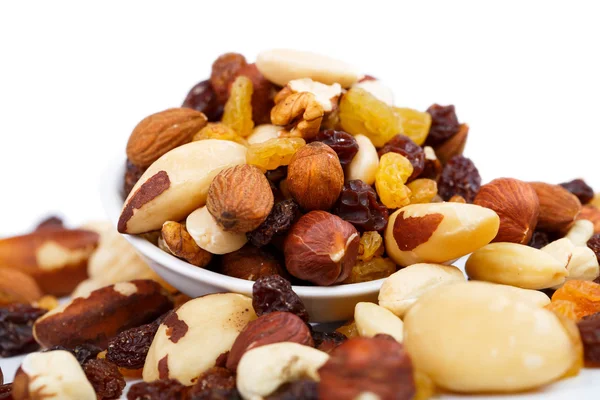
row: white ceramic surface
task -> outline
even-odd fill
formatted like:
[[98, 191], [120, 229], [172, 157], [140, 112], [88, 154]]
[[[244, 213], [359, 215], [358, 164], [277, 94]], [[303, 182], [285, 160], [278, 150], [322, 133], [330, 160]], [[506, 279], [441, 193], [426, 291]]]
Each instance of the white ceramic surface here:
[[[235, 292], [251, 296], [253, 282], [223, 275], [191, 265], [163, 251], [144, 239], [130, 235], [123, 235], [132, 244], [156, 272], [172, 285], [187, 295], [194, 297], [217, 292]], [[328, 287], [317, 287], [295, 286], [293, 288], [303, 301], [313, 322], [325, 322], [344, 321], [352, 318], [355, 304], [363, 301], [376, 302], [382, 279], [370, 282]], [[119, 217], [123, 203], [122, 191], [124, 168], [124, 160], [118, 159], [111, 162], [103, 177], [100, 189], [102, 202], [109, 218], [115, 225]]]

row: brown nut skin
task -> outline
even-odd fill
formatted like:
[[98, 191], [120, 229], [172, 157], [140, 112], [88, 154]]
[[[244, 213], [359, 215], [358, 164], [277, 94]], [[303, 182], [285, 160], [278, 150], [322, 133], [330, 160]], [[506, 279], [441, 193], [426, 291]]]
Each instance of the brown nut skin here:
[[332, 214], [322, 211], [312, 211], [303, 216], [293, 225], [284, 242], [284, 249], [285, 261], [288, 272], [296, 278], [309, 281], [318, 285], [327, 286], [342, 282], [348, 277], [357, 260], [359, 245], [359, 234], [353, 225]]
[[577, 219], [585, 219], [591, 221], [594, 225], [594, 234], [600, 233], [600, 210], [595, 206], [587, 204], [582, 207], [581, 211], [577, 217]]
[[161, 232], [161, 236], [166, 247], [175, 256], [181, 258], [193, 265], [200, 267], [204, 267], [209, 264], [212, 258], [212, 254], [201, 248], [197, 244], [187, 231], [184, 225], [173, 221], [168, 221], [163, 224]]
[[331, 209], [341, 193], [344, 182], [344, 174], [337, 154], [328, 146], [320, 142], [312, 142], [298, 150], [292, 158], [288, 167], [287, 186], [290, 193], [302, 208], [306, 210], [327, 210]]
[[462, 155], [465, 147], [468, 136], [469, 128], [467, 124], [461, 124], [457, 133], [440, 145], [435, 148], [435, 152], [441, 163], [445, 165], [451, 158], [457, 155]]
[[287, 273], [282, 267], [275, 257], [268, 253], [254, 246], [247, 244], [242, 248], [234, 252], [223, 255], [221, 259], [221, 272], [226, 275], [242, 279], [254, 281], [264, 276], [277, 275], [287, 278]]
[[267, 178], [257, 167], [244, 164], [228, 168], [220, 172], [214, 179], [209, 188], [206, 206], [208, 210], [218, 223], [224, 230], [239, 233], [249, 232], [257, 228], [267, 218], [274, 204], [274, 196]]
[[412, 400], [416, 392], [413, 373], [412, 363], [408, 354], [404, 349], [403, 345], [383, 335], [379, 335], [372, 338], [353, 338], [346, 341], [331, 352], [329, 360], [319, 369], [320, 382], [319, 387], [319, 400], [354, 400], [362, 393], [369, 392], [375, 395], [381, 400]]
[[308, 346], [313, 347], [314, 345], [310, 330], [305, 322], [296, 315], [289, 312], [274, 312], [262, 316], [255, 320], [250, 322], [235, 340], [228, 357], [226, 367], [235, 373], [239, 362], [245, 352], [254, 348], [274, 343], [283, 342], [292, 342]]
[[0, 268], [0, 307], [15, 303], [31, 303], [42, 297], [42, 293], [41, 290], [33, 278], [21, 271], [11, 268]]
[[97, 246], [100, 238], [98, 234], [89, 230], [47, 229], [42, 229], [26, 235], [11, 237], [0, 240], [0, 268], [12, 268], [17, 269], [29, 275], [37, 282], [43, 293], [58, 296], [69, 295], [81, 281], [88, 279], [87, 264], [89, 258]]
[[229, 94], [228, 90], [230, 85], [236, 77], [239, 70], [247, 65], [247, 62], [245, 58], [242, 54], [230, 52], [221, 55], [212, 63], [212, 70], [210, 78], [210, 82], [213, 88], [219, 102], [223, 104], [227, 101]]
[[108, 340], [124, 330], [151, 322], [172, 308], [173, 305], [168, 294], [157, 282], [150, 280], [135, 280], [130, 282], [118, 283], [94, 291], [87, 297], [74, 298], [71, 302], [49, 312], [34, 322], [33, 333], [36, 340], [42, 347], [50, 347], [58, 345], [71, 348], [83, 343], [90, 343], [106, 349]]
[[500, 226], [497, 234], [492, 242], [509, 242], [523, 244], [529, 243], [537, 224], [540, 208], [538, 197], [532, 186], [527, 183], [516, 179], [508, 178], [498, 178], [481, 187], [474, 200], [474, 204], [494, 210], [498, 215], [500, 219]]
[[566, 189], [560, 186], [541, 182], [532, 182], [530, 183], [539, 198], [540, 210], [537, 227], [542, 230], [555, 232], [565, 230], [574, 222], [582, 207], [578, 198]]
[[126, 149], [128, 159], [135, 165], [141, 168], [146, 168], [163, 155], [173, 149], [184, 144], [191, 142], [193, 135], [205, 126], [207, 122], [207, 117], [201, 112], [187, 108], [172, 108], [151, 115], [143, 119], [134, 129], [129, 138]]

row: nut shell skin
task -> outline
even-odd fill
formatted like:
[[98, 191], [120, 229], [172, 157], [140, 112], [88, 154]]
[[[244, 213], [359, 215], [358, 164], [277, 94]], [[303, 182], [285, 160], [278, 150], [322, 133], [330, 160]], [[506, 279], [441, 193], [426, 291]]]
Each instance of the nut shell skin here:
[[276, 274], [286, 278], [287, 273], [275, 258], [271, 254], [251, 245], [247, 245], [242, 248], [234, 252], [223, 255], [221, 259], [221, 272], [226, 275], [242, 279], [254, 281], [262, 277]]
[[288, 167], [287, 186], [291, 194], [301, 207], [306, 210], [329, 210], [333, 206], [340, 194], [344, 183], [344, 173], [336, 153], [328, 146], [320, 142], [313, 142], [299, 149], [292, 158]]
[[578, 198], [566, 189], [558, 185], [554, 185], [541, 182], [532, 182], [531, 185], [539, 198], [540, 210], [537, 227], [542, 230], [553, 231], [561, 231], [567, 229], [571, 225], [578, 215], [582, 207]]
[[309, 281], [318, 285], [327, 286], [342, 282], [348, 277], [357, 259], [359, 247], [359, 235], [354, 226], [338, 217], [323, 211], [312, 211], [303, 216], [293, 225], [284, 242], [284, 253], [287, 270], [297, 278]]
[[0, 307], [1, 307], [14, 303], [31, 303], [42, 297], [42, 293], [35, 280], [25, 273], [18, 270], [10, 268], [0, 268]]
[[538, 197], [534, 189], [527, 183], [511, 178], [498, 178], [481, 187], [474, 200], [474, 204], [494, 210], [498, 215], [500, 219], [500, 226], [497, 234], [493, 241], [496, 242], [510, 242], [522, 244], [528, 244], [536, 227], [540, 208]]
[[168, 221], [163, 224], [161, 231], [161, 237], [168, 251], [175, 256], [183, 259], [193, 265], [200, 267], [206, 267], [210, 262], [213, 256], [209, 252], [199, 247], [191, 236], [187, 231], [184, 225], [173, 221]]

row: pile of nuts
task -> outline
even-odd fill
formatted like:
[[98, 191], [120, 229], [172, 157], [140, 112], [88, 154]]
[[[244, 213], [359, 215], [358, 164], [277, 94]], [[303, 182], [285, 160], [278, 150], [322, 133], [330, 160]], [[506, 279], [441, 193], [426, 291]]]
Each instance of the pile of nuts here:
[[[125, 182], [126, 199], [117, 227], [120, 233], [141, 235], [167, 252], [199, 268], [207, 268], [235, 278], [254, 281], [252, 298], [236, 293], [215, 293], [191, 300], [155, 277], [114, 229], [91, 226], [71, 231], [52, 219], [30, 234], [0, 241], [0, 356], [27, 354], [12, 384], [0, 384], [0, 399], [118, 399], [123, 393], [126, 378], [144, 379], [129, 388], [127, 399], [225, 399], [422, 400], [439, 393], [508, 393], [532, 390], [578, 374], [582, 367], [600, 366], [600, 196], [580, 178], [560, 185], [501, 177], [483, 185], [473, 161], [462, 155], [470, 128], [458, 122], [453, 106], [432, 105], [426, 112], [393, 106], [393, 93], [379, 81], [329, 57], [289, 50], [263, 51], [251, 65], [241, 54], [225, 53], [214, 62], [210, 78], [192, 87], [182, 107], [153, 114], [140, 122], [128, 140]], [[332, 332], [318, 331], [292, 286], [354, 284], [382, 279], [377, 303], [358, 302], [352, 319]], [[72, 300], [59, 306], [42, 295], [62, 296], [75, 290]], [[466, 255], [466, 275], [451, 263]]]

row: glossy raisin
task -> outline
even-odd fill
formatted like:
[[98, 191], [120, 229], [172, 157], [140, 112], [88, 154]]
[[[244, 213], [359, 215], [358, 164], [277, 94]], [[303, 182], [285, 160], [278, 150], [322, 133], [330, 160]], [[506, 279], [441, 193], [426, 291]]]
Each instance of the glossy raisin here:
[[95, 359], [102, 350], [101, 348], [92, 344], [86, 343], [77, 346], [73, 349], [58, 345], [50, 348], [44, 351], [51, 351], [60, 350], [67, 351], [73, 354], [79, 363], [82, 367], [88, 360]]
[[223, 113], [223, 105], [218, 100], [215, 92], [209, 80], [205, 80], [195, 85], [188, 93], [181, 107], [190, 108], [199, 111], [205, 114], [209, 122], [218, 121]]
[[582, 318], [577, 324], [580, 333], [584, 348], [584, 361], [596, 364], [600, 364], [600, 313], [596, 313]]
[[409, 188], [405, 185], [409, 177], [412, 175], [413, 169], [412, 165], [408, 159], [402, 155], [394, 152], [390, 152], [385, 154], [381, 157], [375, 177], [375, 186], [381, 202], [387, 207], [391, 209], [399, 208], [410, 204], [410, 196], [411, 192]]
[[344, 334], [335, 331], [331, 332], [312, 331], [312, 336], [314, 343], [314, 347], [322, 351], [328, 353], [343, 343], [347, 338]]
[[247, 61], [243, 55], [236, 53], [225, 53], [220, 56], [213, 62], [211, 71], [210, 82], [215, 93], [219, 103], [223, 104], [227, 101], [228, 97], [229, 86], [234, 79], [241, 68], [247, 66]]
[[246, 234], [251, 244], [257, 247], [262, 247], [270, 243], [275, 236], [281, 236], [289, 230], [293, 223], [299, 216], [299, 206], [294, 200], [288, 199], [275, 204], [266, 220], [255, 230]]
[[138, 369], [143, 368], [148, 351], [160, 324], [156, 321], [151, 323], [127, 330], [120, 333], [109, 341], [107, 351], [106, 358], [121, 368], [134, 369]]
[[273, 170], [283, 166], [287, 166], [296, 152], [307, 143], [301, 138], [274, 138], [264, 142], [251, 144], [248, 149], [247, 156], [247, 163], [256, 166], [264, 171]]
[[281, 181], [287, 177], [288, 166], [281, 166], [273, 170], [268, 170], [265, 174], [266, 178], [271, 182], [275, 184], [279, 183]]
[[455, 195], [461, 195], [468, 203], [472, 203], [481, 185], [481, 178], [478, 170], [471, 160], [461, 155], [458, 155], [451, 158], [446, 165], [438, 182], [438, 194], [446, 201]]
[[125, 196], [127, 196], [144, 173], [146, 169], [136, 166], [127, 158], [125, 169], [124, 183], [123, 190]]
[[12, 383], [7, 383], [9, 384], [0, 384], [0, 400], [12, 400]]
[[371, 186], [360, 180], [352, 180], [345, 183], [341, 193], [333, 209], [333, 213], [346, 221], [351, 223], [358, 229], [362, 231], [381, 231], [386, 227], [389, 215], [387, 207], [380, 203], [377, 195], [375, 191]]
[[435, 147], [441, 144], [458, 132], [459, 128], [459, 124], [454, 105], [444, 106], [434, 104], [427, 109], [427, 113], [431, 115], [431, 124], [428, 135], [426, 140], [426, 144]]
[[379, 233], [375, 231], [367, 231], [362, 234], [360, 239], [359, 246], [358, 260], [366, 262], [370, 260], [376, 256], [382, 256], [384, 252], [383, 239]]
[[342, 283], [347, 284], [366, 282], [385, 278], [396, 272], [396, 264], [388, 258], [379, 257], [375, 257], [367, 261], [359, 261], [353, 267], [349, 276]]
[[197, 393], [192, 393], [187, 396], [185, 400], [240, 400], [242, 399], [239, 393], [236, 388], [231, 389], [216, 389], [208, 390]]
[[600, 234], [595, 234], [588, 240], [587, 245], [596, 255], [600, 263]]
[[343, 167], [349, 164], [353, 159], [358, 151], [359, 147], [357, 142], [353, 136], [343, 131], [329, 129], [320, 131], [315, 138], [315, 140], [324, 143], [333, 149], [338, 156], [340, 163]]
[[269, 400], [318, 400], [318, 383], [308, 379], [303, 379], [284, 384], [280, 387], [272, 394], [265, 399]]
[[252, 118], [252, 108], [251, 103], [253, 91], [253, 86], [251, 81], [246, 77], [239, 75], [232, 84], [230, 95], [224, 107], [222, 119], [222, 123], [230, 127], [239, 135], [243, 137], [249, 136], [252, 132], [254, 125]]
[[559, 185], [566, 189], [577, 197], [580, 201], [584, 205], [590, 202], [594, 197], [594, 191], [584, 180], [580, 179], [576, 179], [569, 182], [562, 183]]
[[211, 391], [220, 389], [223, 390], [233, 390], [236, 386], [235, 374], [227, 369], [222, 367], [213, 367], [206, 371], [201, 375], [198, 378], [195, 384], [189, 389], [188, 395], [192, 397], [206, 391]]
[[104, 359], [93, 359], [86, 362], [83, 367], [84, 372], [88, 380], [92, 385], [96, 393], [98, 400], [119, 399], [126, 384], [124, 379], [116, 365]]
[[227, 140], [235, 142], [246, 146], [247, 142], [244, 138], [239, 135], [230, 127], [222, 123], [209, 123], [199, 131], [193, 136], [192, 141], [196, 141], [210, 139]]
[[305, 307], [302, 301], [292, 289], [291, 283], [278, 275], [271, 275], [273, 276], [262, 277], [255, 281], [253, 288], [252, 304], [255, 311], [258, 316], [264, 315], [276, 311], [283, 311], [292, 313], [300, 317], [303, 321], [308, 322], [309, 317]]
[[32, 330], [33, 322], [48, 311], [25, 304], [13, 304], [8, 306], [0, 308], [0, 357], [10, 357], [15, 355], [28, 353], [37, 350], [39, 346], [33, 337]]
[[379, 157], [390, 152], [394, 152], [402, 155], [410, 161], [413, 167], [413, 171], [411, 175], [408, 179], [408, 181], [414, 180], [417, 177], [423, 172], [425, 165], [425, 154], [422, 148], [413, 141], [408, 136], [402, 135], [396, 135], [381, 148], [378, 152]]
[[431, 126], [431, 115], [426, 112], [422, 112], [408, 108], [402, 108], [394, 107], [395, 112], [402, 118], [402, 124], [404, 135], [410, 137], [416, 144], [421, 145], [425, 142]]
[[176, 380], [172, 380], [157, 380], [149, 383], [147, 382], [140, 382], [132, 385], [127, 394], [127, 400], [184, 400], [185, 398], [186, 387]]
[[550, 239], [549, 238], [548, 233], [547, 233], [543, 231], [534, 231], [530, 240], [528, 244], [528, 246], [538, 249], [540, 249], [550, 243]]

